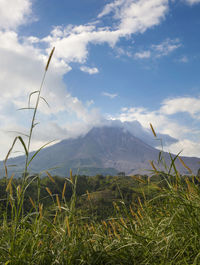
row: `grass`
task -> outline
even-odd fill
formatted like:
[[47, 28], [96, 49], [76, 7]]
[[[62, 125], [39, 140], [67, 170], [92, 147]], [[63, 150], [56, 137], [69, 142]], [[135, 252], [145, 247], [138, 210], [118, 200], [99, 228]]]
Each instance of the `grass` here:
[[[126, 204], [122, 197], [113, 207], [113, 216], [99, 221], [93, 216], [83, 215], [77, 208], [77, 176], [73, 176], [70, 171], [70, 179], [66, 179], [62, 189], [58, 195], [51, 192], [50, 187], [46, 187], [47, 195], [52, 202], [50, 207], [45, 208], [40, 196], [41, 186], [40, 175], [30, 178], [29, 171], [29, 166], [31, 162], [41, 149], [39, 149], [30, 159], [29, 152], [33, 130], [36, 125], [35, 120], [38, 108], [42, 86], [53, 54], [53, 49], [46, 66], [41, 86], [39, 91], [34, 91], [38, 96], [34, 110], [27, 145], [21, 136], [16, 137], [5, 160], [6, 191], [5, 208], [1, 210], [0, 233], [0, 264], [20, 264], [84, 264], [93, 265], [141, 264], [200, 264], [200, 191], [199, 187], [200, 181], [198, 177], [194, 176], [182, 178], [176, 169], [174, 161], [178, 156], [171, 161], [171, 165], [166, 172], [159, 172], [151, 161], [154, 174], [163, 176], [158, 183], [144, 177], [133, 177], [133, 180], [140, 183], [142, 197], [138, 197], [136, 202]], [[23, 145], [26, 156], [26, 161], [21, 184], [16, 185], [12, 177], [8, 180], [8, 171], [6, 163], [17, 139]], [[24, 198], [32, 182], [37, 184], [37, 199], [29, 198], [31, 205], [31, 209], [25, 212]], [[72, 194], [70, 201], [66, 200], [65, 196], [67, 192], [66, 187], [67, 182], [71, 184]], [[47, 171], [47, 175], [51, 181], [52, 185], [56, 185], [54, 177]], [[92, 204], [91, 194], [87, 193], [87, 203]], [[157, 137], [152, 125], [151, 127], [155, 137]], [[153, 194], [152, 198], [148, 197], [149, 193]]]
[[[51, 194], [52, 200], [52, 204], [51, 208], [45, 209], [41, 203], [33, 202], [32, 209], [18, 220], [18, 225], [16, 230], [16, 220], [12, 217], [9, 219], [4, 219], [1, 224], [0, 237], [0, 255], [1, 259], [0, 264], [118, 264], [199, 264], [200, 260], [200, 241], [199, 237], [200, 231], [200, 196], [199, 183], [187, 178], [181, 181], [173, 179], [166, 180], [166, 188], [158, 182], [157, 187], [158, 193], [150, 200], [143, 198], [138, 198], [137, 203], [134, 203], [134, 207], [125, 204], [122, 200], [114, 204], [113, 212], [115, 217], [111, 217], [97, 222], [94, 217], [83, 215], [76, 209], [76, 176], [70, 182], [73, 187], [73, 193], [70, 202], [66, 202], [63, 194]], [[12, 210], [14, 210], [13, 201], [8, 201]], [[151, 188], [151, 182], [145, 184]], [[88, 204], [91, 199], [88, 195]], [[10, 193], [11, 184], [8, 189]]]

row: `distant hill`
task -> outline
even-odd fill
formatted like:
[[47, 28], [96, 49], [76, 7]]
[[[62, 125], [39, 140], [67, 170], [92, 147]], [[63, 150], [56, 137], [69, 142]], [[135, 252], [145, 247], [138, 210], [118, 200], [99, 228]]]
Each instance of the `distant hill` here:
[[[70, 168], [75, 173], [90, 175], [102, 174], [103, 175], [114, 175], [120, 172], [124, 172], [127, 174], [134, 174], [139, 173], [144, 174], [148, 174], [147, 170], [152, 169], [149, 163], [149, 160], [158, 161], [159, 151], [153, 147], [152, 147], [133, 135], [128, 131], [119, 127], [113, 127], [103, 126], [105, 127], [94, 128], [89, 131], [86, 135], [73, 139], [64, 140], [52, 146], [46, 148], [41, 151], [33, 161], [31, 165], [31, 169], [33, 173], [39, 172], [47, 169], [56, 167], [51, 174], [56, 174], [62, 176], [68, 176]], [[21, 156], [15, 158], [9, 159], [9, 165], [17, 165], [17, 168], [13, 167], [10, 171], [15, 171], [19, 174], [22, 172], [25, 158]], [[200, 158], [182, 157], [187, 165], [196, 173], [199, 167]], [[178, 160], [177, 166], [182, 174], [188, 173]], [[165, 160], [169, 165], [169, 155], [164, 153]]]

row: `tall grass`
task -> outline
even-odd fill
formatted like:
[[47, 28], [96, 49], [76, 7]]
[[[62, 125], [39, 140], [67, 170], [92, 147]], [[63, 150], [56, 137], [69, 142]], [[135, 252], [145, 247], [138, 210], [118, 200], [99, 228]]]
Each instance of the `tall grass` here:
[[[113, 217], [97, 222], [95, 217], [84, 216], [76, 209], [76, 198], [77, 176], [73, 176], [70, 171], [70, 179], [66, 179], [62, 190], [57, 195], [51, 192], [50, 187], [46, 187], [47, 194], [52, 202], [52, 206], [46, 210], [40, 197], [40, 177], [29, 178], [29, 166], [31, 162], [42, 148], [38, 149], [30, 158], [30, 147], [38, 106], [41, 99], [41, 91], [54, 49], [53, 48], [46, 66], [40, 89], [30, 94], [37, 94], [27, 145], [20, 136], [16, 137], [5, 160], [5, 175], [7, 179], [6, 191], [7, 195], [6, 209], [2, 212], [0, 235], [0, 264], [20, 264], [78, 264], [99, 265], [108, 264], [112, 265], [127, 264], [200, 264], [200, 199], [199, 178], [195, 176], [181, 177], [177, 170], [174, 162], [176, 158], [171, 158], [171, 164], [167, 172], [161, 172], [152, 164], [154, 174], [163, 176], [159, 182], [152, 182], [151, 178], [134, 177], [143, 187], [143, 196], [138, 198], [137, 202], [126, 205], [123, 199], [113, 205]], [[17, 140], [19, 140], [24, 147], [26, 158], [22, 183], [16, 186], [12, 175], [9, 179], [6, 163]], [[32, 208], [29, 212], [24, 212], [24, 197], [31, 182], [37, 182], [37, 201], [29, 197]], [[66, 182], [70, 182], [73, 191], [70, 203], [65, 200], [66, 188]], [[158, 190], [152, 199], [146, 199], [151, 191]], [[55, 180], [47, 170], [48, 177], [55, 186]], [[155, 138], [156, 133], [151, 125]], [[88, 193], [88, 204], [91, 199]], [[175, 169], [173, 174], [171, 168]]]

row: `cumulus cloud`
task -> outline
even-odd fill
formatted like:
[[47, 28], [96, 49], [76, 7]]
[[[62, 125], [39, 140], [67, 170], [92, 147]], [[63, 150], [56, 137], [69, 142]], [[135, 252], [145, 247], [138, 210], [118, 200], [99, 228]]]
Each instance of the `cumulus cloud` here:
[[1, 0], [0, 3], [0, 30], [4, 29], [8, 30], [12, 29], [16, 29], [19, 25], [21, 25], [28, 21], [27, 20], [28, 17], [31, 13], [31, 1], [29, 0]]
[[[21, 39], [15, 31], [0, 31], [0, 73], [0, 85], [1, 89], [0, 108], [1, 112], [0, 119], [0, 144], [1, 148], [0, 157], [4, 158], [12, 141], [17, 133], [8, 133], [8, 131], [18, 131], [23, 133], [27, 133], [26, 126], [31, 117], [31, 111], [26, 110], [22, 112], [16, 110], [19, 108], [27, 107], [28, 95], [33, 91], [39, 89], [41, 79], [48, 56], [47, 52], [33, 46], [29, 39]], [[47, 137], [54, 134], [54, 138], [61, 139], [65, 136], [71, 135], [65, 128], [65, 124], [68, 115], [75, 115], [75, 118], [81, 122], [95, 124], [96, 120], [100, 119], [98, 110], [94, 109], [88, 110], [88, 106], [83, 103], [78, 99], [67, 92], [66, 85], [63, 81], [63, 75], [70, 71], [71, 67], [61, 59], [53, 57], [51, 62], [42, 92], [42, 96], [48, 101], [50, 108], [41, 100], [37, 119], [41, 119], [46, 125], [44, 130], [39, 130], [42, 125], [38, 125], [35, 131], [32, 149], [38, 148], [42, 144], [53, 137]], [[66, 118], [62, 118], [62, 122], [51, 122], [49, 126], [47, 120], [53, 118], [55, 114], [60, 115]], [[31, 99], [31, 106], [34, 106], [35, 99], [34, 95]], [[46, 133], [46, 141], [43, 136], [42, 131]], [[20, 149], [18, 144], [16, 150]]]
[[192, 117], [196, 119], [200, 119], [200, 97], [195, 98], [193, 97], [177, 97], [179, 98], [168, 99], [164, 100], [161, 107], [160, 112], [167, 115], [171, 115], [180, 112], [185, 112], [189, 113]]
[[119, 95], [114, 93], [112, 93], [114, 94], [106, 92], [102, 92], [102, 95], [110, 98], [111, 99], [113, 99]]
[[80, 69], [81, 71], [86, 73], [90, 74], [90, 75], [99, 73], [99, 72], [98, 68], [95, 67], [91, 68], [86, 66], [81, 66]]
[[[39, 87], [39, 83], [41, 79], [41, 74], [44, 70], [44, 67], [48, 56], [43, 53], [40, 49], [35, 48], [31, 45], [29, 45], [25, 42], [22, 43], [16, 32], [11, 31], [5, 32], [0, 32], [0, 57], [1, 55], [0, 68], [1, 74], [0, 79], [0, 83], [2, 90], [2, 95], [1, 100], [5, 102], [13, 102], [16, 108], [21, 107], [21, 103], [26, 101], [28, 95], [31, 91], [35, 91]], [[52, 112], [61, 110], [61, 104], [64, 100], [63, 93], [64, 95], [66, 89], [65, 85], [62, 80], [63, 74], [68, 72], [71, 68], [67, 65], [65, 63], [59, 62], [55, 59], [53, 59], [50, 69], [49, 68], [50, 73], [47, 77], [43, 92], [43, 94], [47, 99], [49, 103], [52, 107]]]
[[116, 19], [120, 19], [119, 30], [123, 35], [126, 34], [130, 34], [138, 32], [145, 32], [147, 29], [159, 24], [164, 17], [168, 9], [168, 0], [147, 0], [131, 1], [127, 0], [122, 4], [120, 8], [119, 7], [115, 13], [115, 17]]

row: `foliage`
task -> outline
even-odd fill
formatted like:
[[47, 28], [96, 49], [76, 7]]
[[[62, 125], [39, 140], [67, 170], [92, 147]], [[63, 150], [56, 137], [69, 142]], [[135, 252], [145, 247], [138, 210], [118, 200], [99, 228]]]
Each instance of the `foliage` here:
[[[97, 177], [74, 176], [67, 180], [62, 178], [56, 177], [51, 180], [47, 177], [41, 180], [41, 198], [37, 203], [37, 186], [35, 182], [27, 193], [28, 197], [25, 201], [32, 199], [25, 214], [19, 221], [16, 229], [15, 219], [13, 219], [14, 203], [19, 193], [16, 187], [20, 180], [13, 180], [7, 190], [9, 194], [13, 188], [13, 198], [9, 197], [8, 203], [11, 215], [7, 218], [2, 210], [0, 245], [1, 264], [199, 264], [199, 253], [200, 245], [199, 236], [200, 230], [199, 226], [200, 218], [200, 200], [199, 179], [186, 177], [179, 178], [160, 175], [154, 177], [150, 180], [145, 177]], [[105, 217], [98, 209], [102, 204], [105, 208], [108, 202], [113, 202], [108, 206], [109, 214]], [[115, 184], [119, 187], [121, 183], [123, 189], [119, 188], [119, 194], [115, 196]], [[126, 191], [133, 197], [126, 196]], [[90, 190], [84, 194], [86, 187]], [[0, 186], [3, 189], [3, 179]], [[83, 182], [88, 184], [82, 187]], [[50, 193], [46, 190], [48, 186]]]

